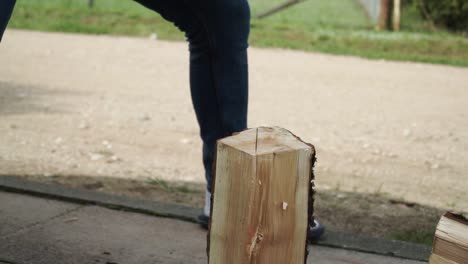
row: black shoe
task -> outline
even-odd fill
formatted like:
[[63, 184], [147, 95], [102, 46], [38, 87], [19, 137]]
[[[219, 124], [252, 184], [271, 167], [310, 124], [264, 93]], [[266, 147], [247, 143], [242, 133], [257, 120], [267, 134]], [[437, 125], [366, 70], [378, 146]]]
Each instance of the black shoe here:
[[210, 218], [204, 214], [202, 214], [198, 216], [197, 221], [199, 225], [203, 228], [207, 230], [208, 228]]
[[315, 225], [314, 226], [309, 228], [308, 233], [308, 237], [309, 242], [315, 242], [319, 240], [321, 238], [325, 231], [325, 227], [316, 220], [314, 220]]

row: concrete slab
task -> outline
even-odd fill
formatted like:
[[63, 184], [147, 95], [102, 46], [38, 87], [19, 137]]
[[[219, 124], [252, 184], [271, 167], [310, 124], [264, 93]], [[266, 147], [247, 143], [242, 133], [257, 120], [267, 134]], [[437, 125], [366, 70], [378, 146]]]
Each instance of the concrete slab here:
[[176, 220], [152, 217], [138, 214], [115, 211], [94, 206], [89, 206], [64, 217], [55, 219], [28, 232], [6, 240], [0, 239], [0, 255], [7, 259], [12, 259], [20, 263], [33, 263], [38, 264], [63, 263], [64, 259], [68, 264], [96, 263], [201, 263], [206, 262], [204, 249], [205, 241], [205, 232], [195, 225]]
[[[4, 219], [15, 219], [19, 226], [30, 226], [22, 232], [11, 233], [7, 236], [0, 235], [0, 260], [9, 263], [47, 264], [56, 263], [78, 264], [89, 263], [124, 264], [185, 263], [207, 263], [205, 250], [206, 246], [206, 232], [194, 224], [178, 220], [163, 218], [128, 212], [112, 210], [96, 206], [87, 206], [80, 208], [75, 205], [47, 199], [0, 192], [1, 226], [10, 225], [12, 221]], [[343, 263], [388, 264], [415, 264], [424, 262], [412, 261], [339, 249], [329, 248], [318, 246], [312, 246], [308, 263], [339, 264]], [[51, 212], [42, 214], [42, 220], [30, 225], [36, 211]]]
[[431, 253], [431, 247], [424, 245], [401, 241], [370, 237], [359, 236], [359, 235], [333, 231], [328, 229], [324, 236], [320, 240], [318, 244], [322, 246], [338, 248], [354, 251], [358, 251], [380, 255], [384, 255], [388, 256], [397, 257], [427, 262]]
[[33, 226], [46, 221], [54, 217], [61, 215], [80, 207], [79, 205], [44, 199], [38, 199], [34, 197], [13, 195], [9, 193], [0, 192], [0, 237], [5, 237]]
[[318, 246], [310, 246], [311, 253], [308, 259], [307, 264], [419, 264], [426, 263], [428, 262], [423, 262], [392, 257], [370, 254], [347, 250], [326, 247]]
[[[10, 176], [0, 176], [0, 191], [17, 192], [47, 198], [51, 198], [74, 203], [90, 205], [97, 205], [108, 208], [135, 212], [178, 219], [186, 221], [196, 222], [196, 218], [201, 209], [165, 203], [160, 203], [155, 201], [141, 200], [131, 198], [112, 195], [99, 192], [82, 190], [59, 185], [53, 185], [29, 181], [20, 177]], [[376, 238], [359, 236], [355, 234], [349, 234], [338, 232], [328, 229], [325, 235], [317, 244], [321, 246], [345, 249], [352, 251], [364, 252], [372, 254], [383, 255], [421, 261], [427, 261], [432, 249], [428, 246], [400, 241], [394, 241]]]

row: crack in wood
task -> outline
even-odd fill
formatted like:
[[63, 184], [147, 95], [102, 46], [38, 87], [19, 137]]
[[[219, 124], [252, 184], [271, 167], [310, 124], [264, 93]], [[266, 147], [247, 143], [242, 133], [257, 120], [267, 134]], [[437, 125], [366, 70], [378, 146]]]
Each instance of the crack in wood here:
[[256, 256], [260, 248], [260, 245], [263, 239], [264, 235], [259, 231], [260, 227], [257, 227], [257, 229], [252, 239], [249, 250], [248, 255], [248, 259], [250, 264], [251, 263], [254, 261], [256, 261], [254, 257]]
[[256, 128], [256, 133], [255, 148], [255, 152], [257, 155], [258, 145], [258, 128]]

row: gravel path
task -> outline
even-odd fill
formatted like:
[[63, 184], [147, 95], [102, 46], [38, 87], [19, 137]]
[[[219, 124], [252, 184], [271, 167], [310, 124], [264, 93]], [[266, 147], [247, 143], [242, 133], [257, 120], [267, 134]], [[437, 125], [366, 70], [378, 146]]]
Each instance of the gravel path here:
[[[151, 177], [177, 181], [203, 181], [198, 130], [190, 99], [188, 84], [187, 44], [136, 38], [82, 35], [11, 30], [6, 32], [0, 51], [0, 174], [69, 175], [84, 175], [122, 177], [141, 179]], [[468, 69], [424, 64], [365, 60], [360, 58], [335, 56], [284, 50], [251, 48], [250, 52], [251, 86], [249, 126], [274, 125], [285, 127], [316, 146], [318, 151], [317, 188], [388, 194], [395, 198], [440, 207], [468, 211], [468, 178], [467, 174], [468, 130], [467, 106], [468, 92]]]

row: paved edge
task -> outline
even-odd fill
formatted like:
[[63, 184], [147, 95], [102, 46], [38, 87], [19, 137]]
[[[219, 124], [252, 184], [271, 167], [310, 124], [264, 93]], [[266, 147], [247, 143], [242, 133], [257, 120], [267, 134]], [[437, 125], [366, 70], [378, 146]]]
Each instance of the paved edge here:
[[164, 203], [153, 201], [135, 199], [93, 191], [81, 190], [60, 185], [48, 184], [35, 182], [14, 176], [0, 176], [0, 190], [26, 194], [76, 203], [85, 204], [97, 205], [112, 209], [136, 212], [146, 214], [162, 217], [173, 218], [191, 222], [196, 222], [197, 217], [201, 211], [201, 209], [194, 208], [176, 204]]
[[[92, 191], [81, 190], [60, 185], [55, 185], [35, 182], [16, 176], [0, 176], [0, 190], [19, 193], [65, 201], [83, 204], [97, 205], [112, 209], [119, 210], [128, 211], [192, 222], [196, 223], [198, 214], [201, 212], [201, 208], [194, 208], [181, 205], [136, 199]], [[327, 230], [326, 234], [323, 239], [317, 242], [317, 245], [357, 251], [395, 257], [412, 260], [423, 261], [427, 262], [431, 253], [431, 249], [429, 246], [401, 241], [383, 239], [359, 236]]]
[[14, 262], [9, 260], [1, 259], [0, 257], [0, 264], [17, 264]]
[[327, 230], [324, 238], [317, 242], [318, 245], [332, 247], [357, 251], [407, 259], [428, 262], [432, 250], [431, 247], [425, 245], [395, 240], [388, 240], [379, 238], [367, 237], [351, 234], [343, 233]]

